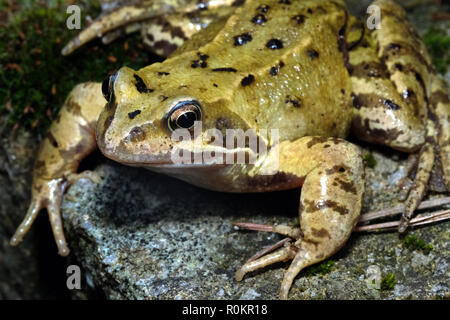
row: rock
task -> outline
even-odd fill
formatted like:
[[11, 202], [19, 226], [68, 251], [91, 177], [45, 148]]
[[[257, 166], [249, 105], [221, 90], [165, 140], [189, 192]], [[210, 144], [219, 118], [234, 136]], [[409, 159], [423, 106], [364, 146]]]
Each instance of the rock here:
[[[62, 212], [70, 246], [90, 281], [110, 299], [276, 299], [287, 263], [275, 265], [247, 276], [242, 282], [236, 282], [233, 277], [238, 267], [257, 251], [280, 240], [281, 236], [268, 233], [233, 230], [232, 221], [248, 221], [271, 224], [293, 224], [296, 220], [299, 190], [262, 194], [226, 194], [201, 189], [180, 181], [142, 169], [127, 167], [108, 161], [95, 170], [104, 178], [98, 186], [89, 180], [80, 180], [71, 187], [63, 202]], [[333, 257], [335, 264], [329, 274], [312, 276], [303, 271], [295, 282], [290, 295], [291, 299], [307, 299], [426, 298], [449, 295], [449, 278], [447, 272], [449, 226], [448, 222], [412, 231], [414, 235], [433, 245], [434, 249], [428, 256], [406, 249], [403, 242], [395, 232], [376, 234], [354, 234], [344, 248]], [[395, 194], [399, 184], [382, 182], [387, 175], [394, 174], [404, 166], [404, 156], [397, 161], [391, 160], [392, 152], [383, 153], [378, 149], [371, 149], [379, 164], [373, 169], [367, 168], [368, 181], [365, 208], [371, 209], [394, 204]], [[371, 265], [378, 265], [382, 276], [394, 272], [397, 283], [393, 291], [368, 290], [365, 280], [361, 277]], [[375, 194], [377, 201], [370, 199]]]

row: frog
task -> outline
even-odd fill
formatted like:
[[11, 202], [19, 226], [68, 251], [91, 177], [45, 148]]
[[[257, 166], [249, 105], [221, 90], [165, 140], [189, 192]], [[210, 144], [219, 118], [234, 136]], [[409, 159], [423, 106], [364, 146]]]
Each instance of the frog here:
[[[70, 252], [64, 235], [60, 207], [65, 191], [78, 179], [87, 178], [100, 183], [101, 177], [90, 171], [77, 172], [80, 161], [97, 148], [108, 158], [125, 165], [140, 167], [171, 176], [197, 186], [221, 192], [246, 193], [301, 189], [298, 210], [300, 226], [239, 224], [249, 229], [277, 233], [290, 238], [281, 247], [246, 262], [235, 272], [235, 280], [242, 281], [247, 274], [278, 262], [291, 262], [281, 283], [279, 298], [287, 299], [295, 278], [305, 268], [329, 258], [341, 249], [349, 238], [360, 216], [364, 192], [365, 168], [360, 147], [346, 139], [351, 135], [362, 141], [381, 145], [413, 155], [418, 159], [414, 180], [405, 197], [399, 232], [406, 232], [410, 220], [425, 194], [431, 170], [436, 161], [440, 162], [446, 189], [450, 190], [450, 104], [446, 86], [436, 73], [426, 49], [401, 6], [390, 0], [375, 0], [372, 4], [380, 9], [379, 27], [371, 28], [351, 15], [342, 0], [161, 1], [127, 5], [102, 16], [63, 50], [65, 54], [98, 36], [102, 37], [137, 21], [148, 25], [162, 18], [169, 33], [174, 34], [167, 21], [192, 23], [192, 16], [206, 17], [199, 30], [184, 33], [169, 45], [153, 47], [168, 58], [137, 70], [124, 66], [101, 82], [80, 83], [71, 91], [41, 144], [33, 172], [31, 203], [24, 219], [11, 239], [11, 245], [19, 244], [42, 208], [47, 210], [59, 254], [66, 257]], [[249, 132], [244, 144], [223, 142], [237, 132]], [[163, 28], [154, 27], [163, 40]], [[190, 155], [180, 162], [179, 153]], [[249, 142], [256, 137], [258, 146]], [[241, 153], [244, 161], [236, 161]], [[232, 161], [221, 161], [228, 156]]]

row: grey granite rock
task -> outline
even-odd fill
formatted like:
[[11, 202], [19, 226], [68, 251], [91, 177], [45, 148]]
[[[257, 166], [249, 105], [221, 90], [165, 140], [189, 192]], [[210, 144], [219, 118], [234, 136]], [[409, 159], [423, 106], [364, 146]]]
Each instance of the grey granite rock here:
[[[109, 161], [95, 170], [103, 177], [103, 181], [97, 185], [88, 180], [81, 180], [71, 187], [63, 203], [63, 217], [71, 247], [82, 267], [90, 285], [102, 289], [108, 299], [269, 299], [276, 298], [284, 271], [289, 263], [281, 263], [249, 275], [240, 284], [234, 280], [233, 274], [242, 263], [257, 251], [280, 240], [280, 236], [268, 233], [233, 230], [232, 221], [248, 221], [271, 224], [295, 224], [299, 191], [294, 191], [260, 194], [230, 194], [207, 191], [177, 180], [141, 169], [122, 166]], [[409, 250], [396, 233], [368, 234], [354, 234], [342, 250], [331, 258], [336, 263], [326, 275], [302, 272], [294, 283], [290, 297], [296, 299], [433, 298], [449, 296], [449, 222], [412, 231], [412, 233], [435, 247], [428, 255], [416, 250]], [[400, 177], [404, 174], [405, 157], [399, 153], [371, 150], [378, 163], [374, 169], [367, 168], [367, 189], [364, 204], [366, 210], [394, 205]], [[365, 280], [367, 269], [374, 265], [379, 266], [382, 277], [393, 272], [398, 285], [391, 291], [381, 291], [368, 287]]]

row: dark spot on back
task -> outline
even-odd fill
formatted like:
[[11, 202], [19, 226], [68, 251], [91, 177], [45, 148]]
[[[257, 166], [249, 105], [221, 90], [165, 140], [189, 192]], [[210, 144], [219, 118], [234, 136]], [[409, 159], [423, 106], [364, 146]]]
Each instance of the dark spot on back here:
[[215, 68], [211, 70], [214, 72], [237, 72], [237, 70], [233, 68], [229, 67], [224, 67], [220, 68]]
[[253, 75], [251, 74], [247, 75], [249, 76], [244, 77], [241, 81], [241, 85], [243, 86], [247, 86], [254, 82], [255, 79]]
[[207, 67], [207, 63], [206, 61], [209, 57], [208, 55], [198, 52], [197, 55], [199, 58], [199, 60], [193, 60], [191, 64], [191, 67], [194, 68], [199, 68], [197, 67], [205, 68]]
[[284, 66], [284, 64], [281, 60], [278, 66], [276, 66], [272, 67], [269, 71], [269, 74], [273, 76], [275, 76], [279, 73], [280, 69]]
[[252, 36], [248, 33], [243, 33], [243, 34], [233, 37], [234, 41], [234, 46], [241, 46], [251, 41], [252, 40]]
[[297, 108], [301, 107], [299, 100], [296, 96], [295, 99], [290, 97], [288, 94], [286, 97], [285, 103], [290, 103], [294, 106], [293, 107]]
[[143, 93], [150, 93], [154, 91], [153, 89], [148, 89], [146, 85], [142, 78], [141, 78], [136, 74], [134, 74], [134, 78], [136, 79], [136, 83], [135, 85], [138, 92]]
[[308, 49], [310, 50], [307, 50], [307, 54], [311, 59], [315, 59], [319, 57], [319, 53], [316, 51], [312, 49]]
[[255, 24], [262, 25], [266, 22], [267, 22], [267, 21], [266, 17], [262, 14], [258, 14], [254, 16], [251, 20], [251, 22]]
[[207, 62], [205, 61], [197, 60], [193, 60], [191, 64], [191, 67], [194, 68], [199, 68], [197, 67], [206, 68], [207, 66]]
[[281, 40], [277, 39], [271, 39], [266, 43], [266, 47], [272, 50], [281, 49], [283, 48], [283, 44]]
[[289, 5], [292, 3], [288, 0], [280, 0], [279, 3], [282, 4]]
[[232, 4], [232, 6], [238, 7], [239, 6], [243, 5], [245, 2], [245, 0], [235, 0]]
[[297, 24], [303, 24], [305, 20], [305, 16], [303, 15], [297, 15], [292, 18]]
[[142, 110], [135, 110], [135, 111], [128, 113], [128, 117], [131, 119], [133, 119], [142, 112], [140, 111]]
[[260, 5], [257, 9], [257, 11], [261, 12], [262, 13], [267, 13], [270, 8], [270, 6], [266, 5], [262, 4], [264, 5]]

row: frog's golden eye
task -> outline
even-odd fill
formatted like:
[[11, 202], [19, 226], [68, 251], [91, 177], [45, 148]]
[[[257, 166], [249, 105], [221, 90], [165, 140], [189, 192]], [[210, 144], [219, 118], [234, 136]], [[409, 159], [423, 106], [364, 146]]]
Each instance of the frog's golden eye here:
[[183, 101], [176, 104], [169, 113], [167, 117], [167, 125], [169, 130], [173, 131], [177, 129], [191, 129], [194, 125], [194, 121], [201, 121], [202, 114], [200, 104], [196, 101]]
[[110, 75], [105, 78], [102, 83], [102, 93], [105, 99], [109, 102], [113, 94], [113, 87], [115, 79], [117, 74], [113, 74], [115, 75]]

